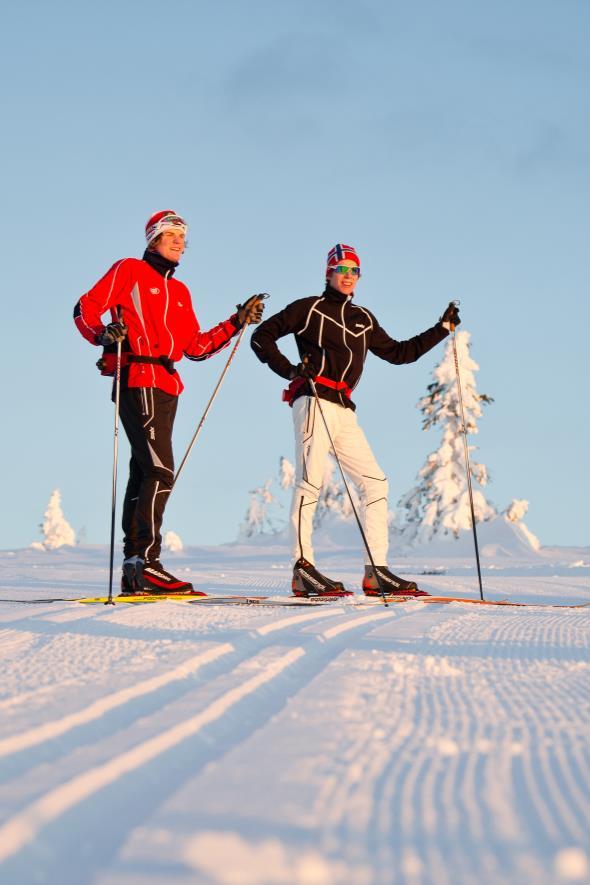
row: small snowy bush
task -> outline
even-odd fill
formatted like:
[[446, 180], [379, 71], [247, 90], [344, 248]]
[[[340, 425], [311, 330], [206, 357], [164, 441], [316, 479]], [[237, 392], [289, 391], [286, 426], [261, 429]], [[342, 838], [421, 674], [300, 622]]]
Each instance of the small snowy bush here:
[[164, 536], [163, 541], [164, 548], [170, 552], [180, 552], [184, 549], [182, 540], [178, 534], [172, 531], [167, 531]]
[[61, 494], [59, 489], [55, 489], [52, 493], [44, 515], [44, 520], [40, 527], [44, 537], [43, 542], [34, 542], [31, 546], [36, 549], [47, 550], [56, 549], [63, 546], [73, 546], [76, 542], [75, 532], [65, 518], [61, 506]]

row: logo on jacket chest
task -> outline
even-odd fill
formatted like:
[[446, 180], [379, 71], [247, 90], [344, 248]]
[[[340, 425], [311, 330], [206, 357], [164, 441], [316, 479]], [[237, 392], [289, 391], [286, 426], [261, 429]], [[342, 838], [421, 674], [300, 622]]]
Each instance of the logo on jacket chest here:
[[156, 295], [160, 293], [160, 289], [157, 287], [153, 287], [151, 288], [150, 289], [150, 293]]

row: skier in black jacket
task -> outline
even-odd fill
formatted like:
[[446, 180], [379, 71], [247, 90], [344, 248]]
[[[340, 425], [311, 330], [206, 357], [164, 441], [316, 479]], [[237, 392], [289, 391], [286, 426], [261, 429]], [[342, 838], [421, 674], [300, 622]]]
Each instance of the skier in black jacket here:
[[[291, 515], [292, 546], [294, 563], [293, 592], [300, 596], [348, 595], [340, 583], [327, 578], [315, 569], [312, 542], [313, 518], [322, 484], [330, 443], [307, 379], [314, 379], [336, 452], [344, 470], [357, 487], [361, 500], [361, 515], [369, 547], [383, 588], [393, 595], [425, 595], [415, 584], [394, 575], [387, 567], [388, 536], [387, 517], [388, 481], [380, 468], [358, 423], [351, 395], [359, 381], [368, 351], [396, 365], [414, 362], [446, 337], [451, 327], [460, 323], [457, 307], [449, 305], [437, 324], [407, 341], [396, 341], [385, 332], [370, 311], [351, 301], [360, 275], [360, 260], [354, 247], [339, 243], [327, 254], [326, 287], [322, 295], [296, 300], [261, 324], [251, 338], [251, 345], [258, 358], [291, 384], [282, 396], [293, 408], [296, 449], [296, 473]], [[275, 342], [288, 334], [294, 334], [301, 362], [295, 367], [280, 351]], [[369, 596], [380, 595], [379, 582], [367, 556], [362, 590]]]

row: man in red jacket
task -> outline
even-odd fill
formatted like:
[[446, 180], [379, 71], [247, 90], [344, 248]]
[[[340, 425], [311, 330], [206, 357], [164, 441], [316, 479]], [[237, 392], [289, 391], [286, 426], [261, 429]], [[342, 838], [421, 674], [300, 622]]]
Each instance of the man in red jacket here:
[[[208, 331], [201, 330], [193, 309], [189, 288], [172, 277], [186, 246], [187, 224], [172, 210], [163, 210], [152, 215], [146, 226], [147, 247], [142, 259], [122, 258], [79, 300], [74, 310], [74, 320], [81, 334], [94, 345], [105, 347], [105, 359], [112, 358], [118, 342], [122, 342], [120, 414], [131, 448], [130, 472], [123, 508], [124, 554], [122, 589], [123, 594], [146, 593], [179, 593], [196, 592], [190, 583], [180, 580], [164, 569], [160, 561], [162, 518], [174, 477], [172, 433], [178, 398], [184, 387], [174, 364], [184, 356], [194, 360], [203, 360], [224, 349], [245, 323], [260, 323], [264, 307], [261, 296], [252, 296], [231, 316]], [[100, 317], [110, 311], [111, 321], [105, 326]]]

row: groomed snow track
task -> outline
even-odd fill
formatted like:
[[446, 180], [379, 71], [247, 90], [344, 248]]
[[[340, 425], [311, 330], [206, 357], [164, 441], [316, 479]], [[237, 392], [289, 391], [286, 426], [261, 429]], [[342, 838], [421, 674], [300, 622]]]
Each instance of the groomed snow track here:
[[386, 609], [355, 610], [337, 605], [310, 609], [202, 608], [172, 602], [140, 607], [0, 606], [0, 654], [4, 671], [0, 744], [0, 881], [5, 882], [115, 883], [276, 882], [548, 883], [582, 881], [587, 872], [590, 795], [588, 610], [481, 609], [401, 603]]

